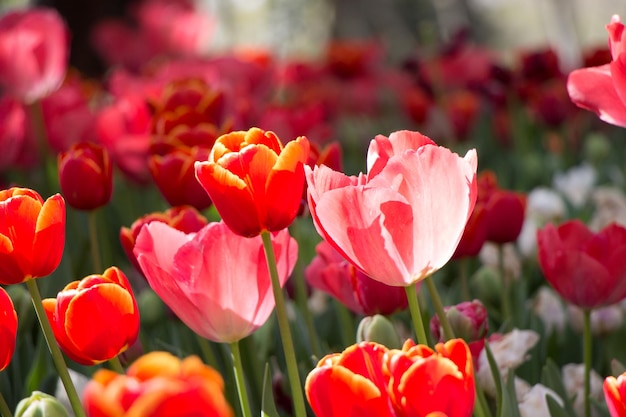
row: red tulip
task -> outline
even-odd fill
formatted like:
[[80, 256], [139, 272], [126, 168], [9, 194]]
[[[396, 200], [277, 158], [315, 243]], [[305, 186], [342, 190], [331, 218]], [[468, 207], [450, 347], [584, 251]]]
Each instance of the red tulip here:
[[478, 195], [477, 206], [483, 206], [486, 212], [487, 232], [487, 240], [496, 243], [503, 243], [514, 242], [520, 234], [523, 224], [525, 215], [526, 199], [525, 195], [512, 191], [499, 188], [497, 182], [497, 177], [493, 171], [483, 171], [478, 177]]
[[307, 377], [305, 388], [307, 398], [317, 417], [379, 416], [384, 417], [425, 417], [439, 415], [450, 417], [469, 417], [473, 410], [475, 395], [472, 359], [467, 343], [460, 339], [454, 339], [444, 344], [438, 344], [434, 350], [424, 345], [416, 345], [408, 339], [402, 350], [388, 350], [385, 346], [370, 342], [363, 342], [349, 347], [340, 354], [327, 355]]
[[571, 220], [557, 227], [549, 224], [537, 232], [539, 262], [545, 278], [564, 299], [582, 308], [593, 308], [616, 303], [626, 297], [626, 265], [623, 261], [626, 256], [626, 228], [613, 223], [596, 233], [590, 230], [580, 220]]
[[610, 413], [611, 417], [626, 417], [626, 372], [617, 377], [611, 376], [606, 377], [603, 384], [604, 397]]
[[[274, 299], [261, 237], [245, 238], [234, 233], [222, 222], [209, 224], [196, 233], [186, 234], [160, 222], [151, 222], [143, 227], [136, 241], [134, 253], [151, 287], [183, 322], [202, 337], [218, 342], [234, 342], [246, 337], [264, 324], [274, 308]], [[272, 235], [280, 283], [284, 285], [295, 264], [297, 256], [297, 244], [285, 229]]]
[[126, 371], [125, 376], [106, 369], [99, 369], [85, 388], [83, 395], [83, 402], [88, 417], [148, 416], [155, 417], [230, 417], [235, 416], [224, 396], [224, 382], [219, 373], [206, 365], [196, 356], [191, 356], [181, 359], [167, 352], [154, 351], [144, 355], [135, 361]]
[[58, 154], [58, 166], [60, 187], [67, 203], [72, 207], [79, 210], [93, 210], [107, 204], [111, 198], [113, 183], [113, 173], [112, 166], [108, 151], [100, 145], [89, 143], [76, 143], [68, 151]]
[[95, 121], [95, 134], [99, 142], [107, 148], [114, 162], [124, 174], [137, 182], [142, 183], [148, 182], [150, 176], [147, 163], [150, 147], [150, 129], [151, 117], [150, 110], [145, 100], [130, 96], [118, 98], [112, 105], [100, 109]]
[[337, 299], [355, 313], [369, 316], [377, 314], [387, 315], [406, 308], [408, 304], [405, 290], [400, 287], [392, 287], [372, 279], [360, 271], [346, 260], [327, 242], [323, 241], [316, 246], [317, 255], [305, 270], [305, 276], [308, 283], [313, 287], [328, 293]]
[[405, 286], [420, 281], [442, 267], [454, 253], [476, 200], [476, 152], [472, 150], [463, 158], [445, 148], [436, 146], [432, 140], [416, 132], [401, 131], [390, 134], [389, 138], [379, 135], [371, 142], [368, 154], [368, 174], [350, 177], [324, 166], [306, 167], [309, 206], [317, 231], [348, 260], [369, 276], [388, 285]]
[[17, 314], [14, 308], [12, 300], [4, 288], [0, 287], [0, 339], [3, 343], [0, 343], [0, 371], [4, 370], [9, 364], [15, 349], [16, 341], [16, 336], [18, 325], [18, 321]]
[[133, 253], [136, 240], [143, 225], [155, 221], [163, 222], [184, 233], [193, 233], [198, 231], [207, 224], [206, 218], [199, 213], [196, 209], [190, 206], [173, 207], [163, 212], [157, 212], [148, 214], [138, 219], [132, 224], [130, 228], [124, 227], [120, 228], [120, 241], [125, 253], [137, 270], [141, 272], [141, 268], [137, 262], [136, 258]]
[[573, 71], [568, 78], [567, 87], [570, 98], [579, 107], [593, 111], [605, 122], [619, 126], [626, 127], [626, 53], [626, 33], [618, 15], [614, 15], [606, 28], [609, 34], [609, 43], [612, 59], [611, 63], [595, 67], [584, 68]]
[[38, 193], [30, 189], [24, 188], [11, 188], [0, 192], [0, 284], [7, 285], [20, 283], [32, 278], [36, 278], [46, 276], [52, 273], [60, 263], [63, 252], [65, 239], [65, 201], [58, 193], [44, 201]]
[[33, 8], [29, 10], [14, 11], [4, 15], [0, 20], [0, 83], [3, 89], [24, 103], [31, 103], [46, 96], [60, 86], [64, 78], [67, 66], [69, 35], [68, 30], [62, 18], [54, 9], [42, 8]]
[[68, 284], [56, 297], [43, 300], [44, 307], [53, 329], [54, 334], [61, 348], [72, 360], [85, 365], [91, 365], [109, 360], [123, 352], [134, 343], [138, 335], [140, 322], [137, 304], [128, 280], [121, 270], [115, 267], [110, 267], [101, 275], [94, 274]]
[[196, 177], [209, 195], [224, 222], [237, 234], [248, 237], [255, 236], [264, 231], [278, 231], [290, 226], [298, 212], [304, 185], [304, 166], [308, 158], [309, 144], [305, 137], [300, 137], [288, 143], [284, 148], [279, 139], [273, 132], [253, 128], [247, 131], [233, 132], [219, 137], [214, 144], [208, 161], [195, 163]]
[[197, 146], [189, 148], [180, 146], [180, 149], [172, 151], [163, 156], [159, 155], [151, 155], [149, 162], [149, 168], [153, 178], [157, 186], [169, 204], [173, 206], [188, 205], [195, 207], [198, 210], [203, 210], [207, 208], [211, 205], [211, 200], [195, 177], [194, 164], [197, 161], [205, 161], [209, 155], [211, 149]]

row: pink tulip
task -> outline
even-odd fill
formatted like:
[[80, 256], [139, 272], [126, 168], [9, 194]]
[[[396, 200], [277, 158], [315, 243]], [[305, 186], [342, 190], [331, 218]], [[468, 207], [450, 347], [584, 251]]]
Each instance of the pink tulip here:
[[367, 157], [368, 173], [350, 177], [324, 166], [306, 167], [309, 206], [317, 231], [345, 257], [371, 277], [388, 285], [406, 286], [420, 281], [444, 266], [452, 256], [461, 238], [467, 221], [475, 205], [477, 190], [476, 178], [477, 160], [476, 150], [470, 150], [464, 158], [443, 147], [439, 147], [430, 139], [416, 132], [400, 131], [391, 134], [389, 138], [379, 135], [370, 144]]
[[609, 46], [612, 58], [612, 63], [595, 67], [584, 68], [573, 71], [568, 78], [567, 87], [570, 98], [577, 106], [595, 112], [601, 120], [614, 125], [626, 127], [626, 34], [625, 27], [621, 22], [619, 16], [615, 15], [606, 26], [609, 36]]
[[46, 8], [32, 8], [34, 9], [10, 12], [0, 19], [0, 85], [10, 94], [24, 103], [31, 103], [46, 96], [57, 89], [61, 84], [66, 73], [68, 54], [69, 32], [62, 18], [55, 10]]
[[[247, 336], [263, 325], [271, 313], [275, 304], [261, 237], [247, 238], [236, 235], [222, 222], [209, 224], [196, 233], [185, 234], [161, 222], [153, 222], [144, 226], [138, 236], [134, 249], [134, 253], [151, 287], [183, 322], [199, 335], [213, 341], [228, 343], [237, 341]], [[295, 265], [297, 255], [297, 244], [285, 229], [272, 235], [280, 282], [283, 286]]]

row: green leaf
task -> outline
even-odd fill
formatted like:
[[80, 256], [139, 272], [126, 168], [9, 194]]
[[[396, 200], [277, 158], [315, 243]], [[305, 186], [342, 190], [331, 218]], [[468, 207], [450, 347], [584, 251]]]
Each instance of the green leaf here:
[[263, 417], [280, 417], [276, 407], [273, 396], [272, 384], [270, 368], [268, 363], [266, 363], [264, 374], [261, 415]]
[[497, 409], [496, 413], [497, 417], [521, 417], [520, 414], [515, 393], [514, 378], [514, 374], [512, 370], [509, 372], [508, 383], [506, 387], [501, 376], [496, 362], [491, 351], [488, 343], [486, 341], [485, 346], [485, 350], [494, 382], [496, 387], [497, 405]]
[[550, 414], [551, 417], [568, 417], [571, 415], [567, 413], [566, 413], [562, 406], [550, 395], [546, 395], [546, 400], [547, 404]]
[[560, 369], [557, 366], [551, 359], [548, 359], [542, 370], [541, 381], [542, 384], [551, 389], [562, 399], [564, 404], [563, 408], [567, 415], [576, 415], [573, 408], [572, 401], [569, 397], [563, 383]]

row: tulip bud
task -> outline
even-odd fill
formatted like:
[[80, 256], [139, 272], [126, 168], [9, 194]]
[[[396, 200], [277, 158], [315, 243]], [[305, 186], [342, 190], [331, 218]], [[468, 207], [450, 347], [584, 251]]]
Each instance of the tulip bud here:
[[[460, 303], [454, 306], [448, 306], [444, 308], [445, 313], [448, 320], [456, 337], [461, 338], [469, 343], [483, 339], [486, 335], [488, 331], [487, 310], [480, 300], [473, 300]], [[436, 314], [431, 320], [430, 324], [431, 332], [438, 341], [443, 342], [443, 331], [439, 318]]]
[[30, 397], [22, 399], [18, 404], [15, 413], [15, 417], [69, 417], [69, 414], [62, 404], [54, 397], [39, 391], [34, 391]]
[[378, 314], [373, 316], [364, 317], [359, 324], [356, 337], [358, 343], [365, 341], [368, 342], [375, 342], [383, 345], [391, 349], [399, 349], [402, 347], [402, 343], [398, 335], [392, 322], [384, 316]]

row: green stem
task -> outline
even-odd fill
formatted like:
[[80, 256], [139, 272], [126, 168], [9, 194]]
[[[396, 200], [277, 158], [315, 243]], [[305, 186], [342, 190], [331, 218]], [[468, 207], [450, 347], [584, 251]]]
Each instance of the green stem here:
[[96, 214], [96, 210], [92, 210], [87, 213], [88, 215], [88, 224], [90, 244], [91, 253], [93, 265], [95, 273], [102, 273], [102, 263], [100, 255], [100, 251], [98, 237], [97, 219]]
[[428, 339], [426, 331], [424, 325], [423, 321], [420, 307], [417, 295], [417, 284], [413, 283], [405, 287], [408, 302], [411, 316], [418, 344], [428, 345]]
[[243, 417], [252, 417], [251, 411], [246, 388], [239, 346], [239, 341], [230, 343], [230, 347], [236, 384], [239, 396], [240, 403], [243, 415]]
[[287, 367], [288, 376], [292, 394], [292, 398], [296, 417], [306, 417], [306, 412], [302, 387], [298, 370], [295, 352], [290, 329], [283, 293], [279, 280], [274, 251], [270, 232], [264, 230], [261, 235], [266, 256], [269, 273], [271, 278], [276, 307], [276, 314]]
[[475, 387], [476, 393], [475, 397], [474, 416], [476, 417], [491, 417], [491, 413], [488, 406], [484, 393], [482, 389], [478, 383], [478, 381], [475, 377], [474, 383], [475, 381]]
[[296, 303], [303, 316], [311, 345], [313, 355], [317, 358], [322, 358], [322, 352], [321, 347], [311, 312], [308, 307], [308, 300], [306, 283], [301, 262], [301, 258], [299, 255], [293, 278], [295, 281], [296, 298]]
[[[344, 346], [349, 346], [353, 344], [355, 339], [355, 327], [353, 319], [350, 311], [346, 308], [344, 304], [337, 300], [333, 300], [335, 309], [341, 330], [340, 332]], [[318, 359], [321, 359], [321, 356], [318, 356]]]
[[67, 366], [56, 340], [49, 321], [44, 309], [41, 296], [37, 284], [36, 279], [27, 279], [26, 285], [30, 293], [35, 310], [47, 344], [58, 374], [64, 386], [70, 403], [76, 417], [86, 417], [85, 413], [82, 407], [78, 394], [69, 374]]
[[0, 391], [0, 415], [2, 416], [9, 417], [13, 417], [12, 413], [4, 397]]
[[119, 356], [115, 356], [108, 361], [109, 365], [113, 371], [114, 371], [119, 374], [125, 374], [125, 372], [124, 368], [121, 363]]
[[432, 301], [435, 309], [435, 311], [439, 318], [441, 325], [443, 329], [445, 339], [448, 340], [455, 338], [454, 332], [448, 320], [436, 286], [431, 275], [424, 280], [428, 289]]
[[197, 340], [201, 350], [204, 361], [215, 370], [218, 370], [218, 362], [214, 353], [207, 339], [204, 338], [196, 334]]
[[584, 309], [583, 312], [584, 325], [583, 330], [583, 350], [584, 372], [584, 413], [585, 417], [590, 417], [591, 413], [590, 394], [590, 379], [592, 356], [592, 346], [591, 323], [590, 319], [591, 311], [590, 309]]

